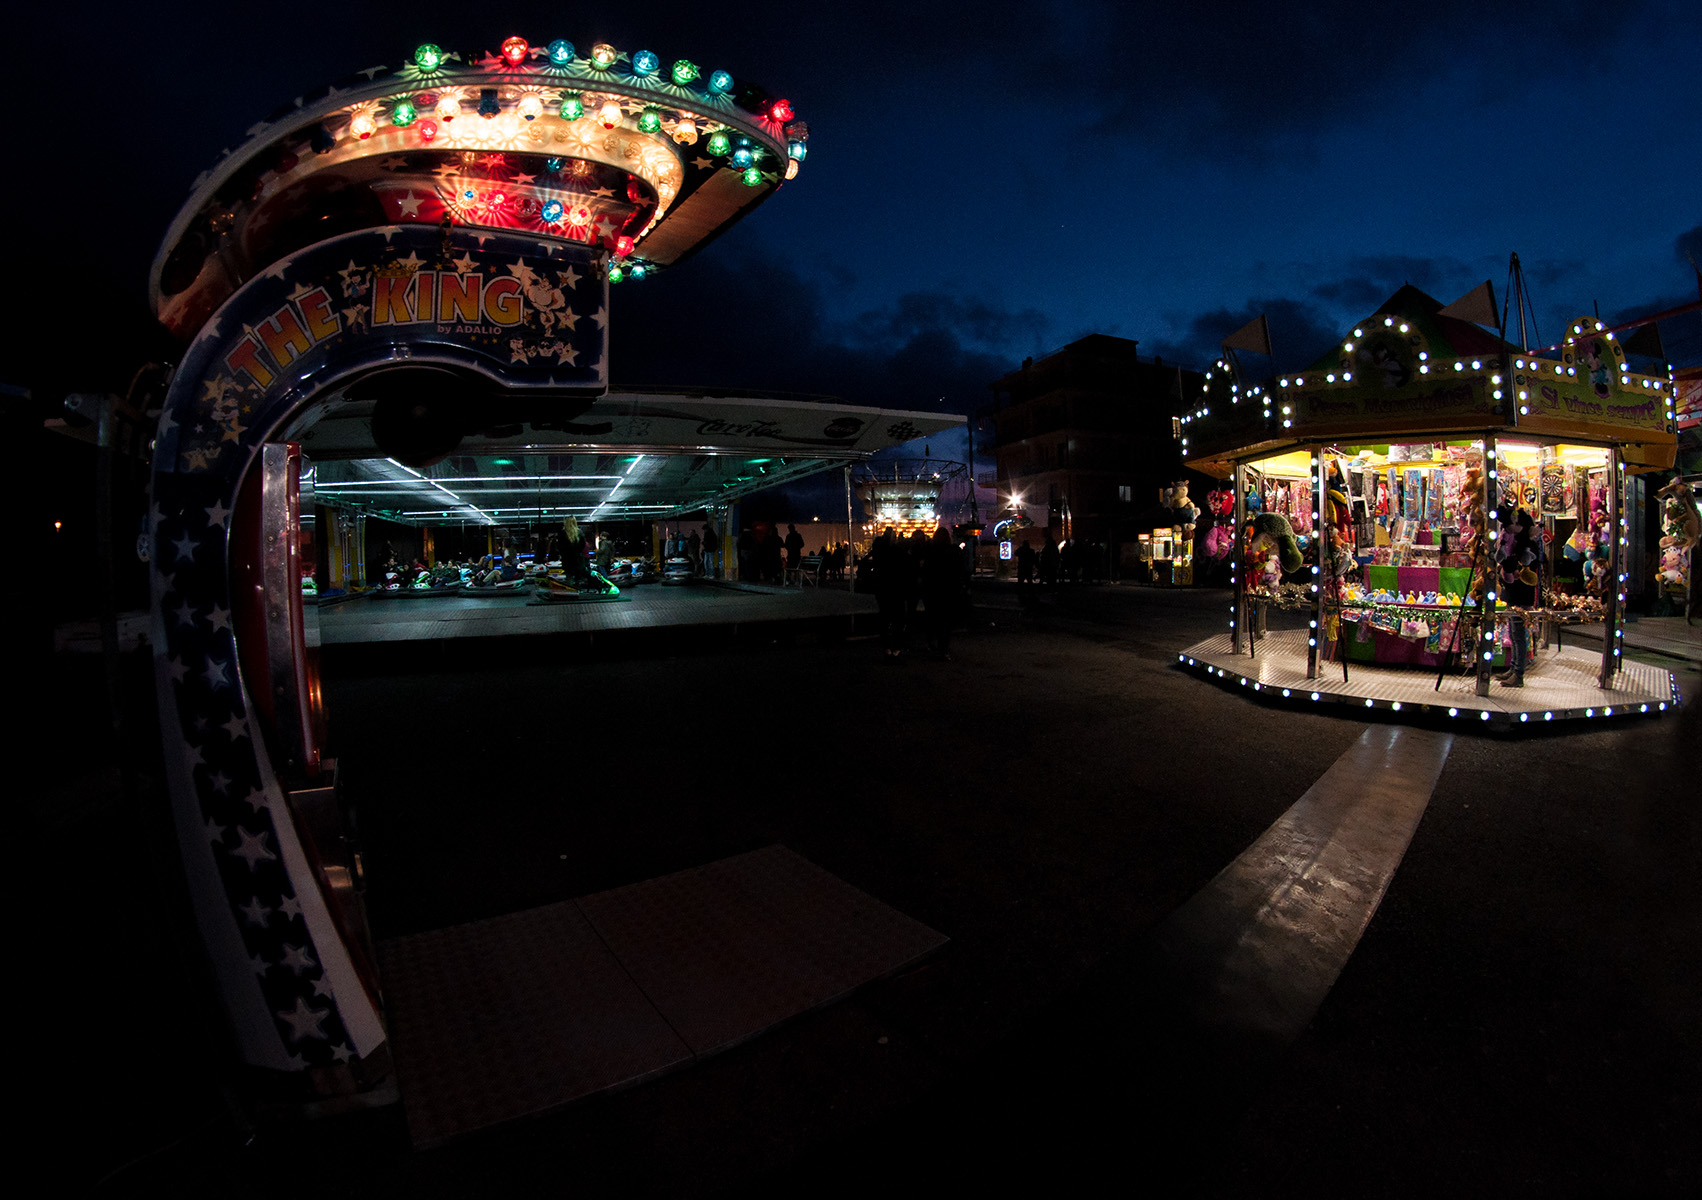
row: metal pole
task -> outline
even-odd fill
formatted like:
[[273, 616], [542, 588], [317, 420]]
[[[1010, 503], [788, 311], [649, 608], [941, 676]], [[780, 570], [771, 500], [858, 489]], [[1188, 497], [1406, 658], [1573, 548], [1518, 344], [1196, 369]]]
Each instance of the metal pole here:
[[845, 483], [848, 541], [847, 564], [849, 592], [855, 594], [857, 548], [855, 539], [851, 481], [852, 467], [848, 465], [843, 470]]
[[1602, 657], [1598, 682], [1601, 689], [1609, 689], [1621, 661], [1620, 626], [1625, 584], [1626, 522], [1622, 513], [1622, 494], [1624, 486], [1624, 465], [1620, 446], [1610, 447], [1607, 487], [1608, 521], [1612, 535], [1610, 539], [1608, 571], [1610, 586], [1605, 595]]
[[1244, 571], [1246, 509], [1244, 496], [1245, 480], [1245, 468], [1242, 462], [1236, 461], [1233, 473], [1234, 503], [1233, 515], [1235, 523], [1231, 568], [1234, 593], [1231, 626], [1232, 653], [1241, 654], [1247, 607]]
[[1313, 579], [1311, 585], [1312, 611], [1308, 641], [1307, 664], [1307, 679], [1314, 679], [1318, 677], [1319, 640], [1322, 635], [1323, 611], [1322, 570], [1327, 550], [1322, 539], [1322, 494], [1321, 489], [1323, 461], [1321, 448], [1314, 448], [1311, 455], [1311, 497], [1313, 524], [1313, 542], [1317, 560], [1310, 569]]
[[1482, 502], [1485, 508], [1483, 527], [1482, 579], [1468, 581], [1468, 587], [1476, 586], [1481, 630], [1475, 648], [1475, 695], [1482, 697], [1489, 695], [1492, 672], [1496, 623], [1495, 608], [1498, 591], [1492, 576], [1495, 566], [1492, 548], [1498, 540], [1497, 500], [1499, 487], [1497, 461], [1496, 439], [1492, 432], [1484, 436], [1485, 456], [1485, 474]]

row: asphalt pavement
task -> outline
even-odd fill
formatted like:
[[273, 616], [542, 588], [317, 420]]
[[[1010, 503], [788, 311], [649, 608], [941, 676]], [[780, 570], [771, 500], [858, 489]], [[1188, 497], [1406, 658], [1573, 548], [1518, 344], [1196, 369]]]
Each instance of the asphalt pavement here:
[[[761, 625], [704, 644], [634, 637], [592, 648], [521, 637], [463, 656], [424, 651], [412, 663], [324, 658], [334, 753], [360, 812], [375, 935], [393, 937], [596, 892], [778, 843], [952, 939], [938, 956], [692, 1067], [425, 1153], [412, 1151], [395, 1107], [304, 1124], [257, 1123], [232, 1091], [172, 881], [146, 727], [146, 660], [127, 662], [131, 747], [90, 738], [73, 766], [30, 800], [31, 832], [99, 886], [60, 889], [40, 927], [55, 993], [38, 1096], [42, 1146], [67, 1190], [107, 1195], [786, 1195], [1031, 1186], [1069, 1193], [1118, 1186], [1168, 1195], [1692, 1195], [1702, 1188], [1701, 833], [1696, 801], [1697, 668], [1671, 658], [1686, 704], [1676, 715], [1524, 737], [1455, 734], [1404, 855], [1333, 985], [1299, 1033], [1251, 1040], [1200, 1023], [1179, 1001], [1156, 945], [1165, 923], [1278, 822], [1366, 734], [1366, 721], [1269, 705], [1177, 671], [1174, 654], [1227, 621], [1225, 593], [1111, 586], [1067, 588], [1031, 604], [989, 580], [946, 662], [915, 652], [894, 663], [872, 639]], [[60, 658], [49, 703], [98, 708], [99, 661]]]

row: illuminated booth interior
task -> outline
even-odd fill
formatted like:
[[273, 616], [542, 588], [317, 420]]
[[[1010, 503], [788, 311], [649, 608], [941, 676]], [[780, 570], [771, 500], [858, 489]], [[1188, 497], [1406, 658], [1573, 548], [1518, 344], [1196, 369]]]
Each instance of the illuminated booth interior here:
[[[1670, 673], [1624, 660], [1620, 626], [1632, 566], [1628, 549], [1642, 541], [1626, 498], [1643, 487], [1638, 472], [1671, 466], [1676, 448], [1672, 379], [1630, 371], [1614, 334], [1592, 319], [1575, 321], [1561, 345], [1536, 353], [1510, 345], [1408, 285], [1308, 370], [1249, 385], [1226, 359], [1210, 374], [1200, 406], [1179, 421], [1186, 463], [1223, 481], [1206, 499], [1216, 524], [1204, 534], [1206, 553], [1229, 561], [1235, 592], [1226, 633], [1180, 652], [1183, 666], [1271, 697], [1307, 703], [1329, 702], [1501, 724], [1669, 711], [1678, 696]], [[1567, 624], [1603, 622], [1607, 633], [1599, 653], [1564, 645]], [[1522, 625], [1530, 661], [1517, 690], [1498, 681]], [[1268, 620], [1273, 608], [1305, 613], [1307, 629], [1273, 632]], [[1510, 606], [1503, 579], [1517, 577], [1537, 598], [1532, 605]]]

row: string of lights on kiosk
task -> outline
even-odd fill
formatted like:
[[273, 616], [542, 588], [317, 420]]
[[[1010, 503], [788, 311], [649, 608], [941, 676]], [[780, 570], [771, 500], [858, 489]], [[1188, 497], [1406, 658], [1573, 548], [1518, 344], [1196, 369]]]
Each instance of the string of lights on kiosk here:
[[[1177, 423], [1184, 460], [1234, 484], [1207, 497], [1215, 521], [1207, 531], [1206, 554], [1227, 561], [1236, 600], [1230, 606], [1230, 652], [1265, 635], [1264, 613], [1281, 608], [1313, 610], [1300, 644], [1307, 679], [1316, 679], [1321, 662], [1360, 663], [1446, 670], [1455, 662], [1475, 677], [1475, 695], [1487, 696], [1494, 668], [1515, 636], [1548, 641], [1562, 624], [1602, 620], [1609, 630], [1597, 684], [1610, 691], [1623, 659], [1622, 612], [1628, 597], [1631, 523], [1625, 498], [1629, 471], [1670, 467], [1676, 446], [1677, 394], [1674, 377], [1632, 371], [1616, 331], [1593, 319], [1577, 318], [1561, 343], [1534, 351], [1518, 348], [1407, 286], [1306, 370], [1250, 384], [1228, 351], [1207, 376], [1203, 396]], [[1671, 698], [1509, 717], [1513, 720], [1663, 712], [1678, 702]], [[1233, 668], [1207, 663], [1208, 673], [1226, 679]], [[1523, 588], [1535, 599], [1509, 602]], [[1235, 676], [1260, 691], [1258, 678]]]

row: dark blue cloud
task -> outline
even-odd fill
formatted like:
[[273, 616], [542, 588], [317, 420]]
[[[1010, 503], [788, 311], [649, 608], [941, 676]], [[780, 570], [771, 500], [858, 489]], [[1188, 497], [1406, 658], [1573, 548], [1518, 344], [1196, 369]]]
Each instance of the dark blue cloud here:
[[700, 386], [828, 395], [856, 404], [946, 412], [977, 412], [990, 402], [989, 382], [1007, 372], [1020, 357], [1043, 348], [1049, 322], [1037, 309], [1010, 311], [984, 300], [931, 292], [906, 293], [849, 321], [831, 322], [825, 318], [824, 284], [772, 258], [744, 255], [734, 260], [706, 255], [642, 284], [623, 283], [614, 290], [610, 325], [612, 375], [616, 386]]

